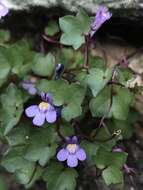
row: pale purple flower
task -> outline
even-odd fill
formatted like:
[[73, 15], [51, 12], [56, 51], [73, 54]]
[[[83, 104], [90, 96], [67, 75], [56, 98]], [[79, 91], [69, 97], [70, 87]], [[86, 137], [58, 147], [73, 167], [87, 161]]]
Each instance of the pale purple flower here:
[[4, 2], [0, 1], [0, 19], [8, 14], [9, 10], [8, 9], [3, 3]]
[[26, 80], [21, 83], [21, 85], [23, 88], [23, 89], [27, 90], [29, 94], [34, 95], [37, 93], [37, 90], [35, 86], [37, 81], [37, 78], [33, 77], [31, 77], [30, 80]]
[[29, 117], [34, 117], [33, 120], [33, 124], [37, 126], [42, 126], [45, 122], [46, 120], [49, 123], [54, 123], [56, 121], [57, 117], [56, 109], [55, 108], [52, 101], [52, 97], [51, 94], [42, 92], [41, 94], [42, 102], [38, 105], [32, 105], [25, 110], [26, 115]]
[[57, 154], [57, 159], [60, 161], [66, 161], [67, 159], [67, 165], [72, 168], [72, 167], [76, 167], [78, 164], [78, 160], [83, 161], [86, 159], [86, 154], [84, 150], [84, 149], [81, 148], [78, 142], [78, 140], [76, 136], [71, 137], [73, 138], [67, 137], [66, 139], [66, 143], [65, 147], [60, 150]]
[[96, 32], [102, 25], [102, 24], [108, 20], [112, 17], [112, 13], [109, 12], [108, 8], [104, 6], [100, 6], [98, 10], [97, 11], [96, 15], [92, 23], [91, 22], [91, 26], [90, 37], [92, 37]]

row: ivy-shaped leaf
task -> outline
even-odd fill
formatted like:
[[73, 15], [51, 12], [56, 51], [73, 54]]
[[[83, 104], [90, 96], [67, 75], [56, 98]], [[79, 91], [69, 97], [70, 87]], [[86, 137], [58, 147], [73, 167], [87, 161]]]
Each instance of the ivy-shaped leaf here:
[[54, 73], [55, 67], [55, 57], [50, 53], [49, 52], [46, 56], [44, 55], [39, 53], [39, 55], [37, 52], [37, 55], [36, 53], [33, 61], [33, 65], [32, 69], [34, 73], [40, 76], [45, 76], [43, 77], [50, 76]]
[[94, 69], [92, 69], [89, 71], [89, 75], [87, 75], [87, 83], [89, 86], [91, 90], [94, 97], [96, 97], [99, 92], [104, 88], [107, 83], [111, 78], [112, 74], [112, 70], [108, 69], [105, 71], [104, 71], [100, 69], [92, 68]]
[[1, 113], [1, 117], [0, 119], [2, 128], [3, 128], [4, 135], [8, 134], [13, 127], [19, 122], [21, 115], [23, 111], [23, 97], [21, 92], [14, 84], [10, 84], [6, 90], [6, 92], [0, 96], [0, 100], [1, 100], [2, 107], [0, 111]]
[[76, 186], [76, 179], [78, 176], [77, 172], [75, 171], [77, 170], [71, 169], [63, 169], [63, 168], [60, 164], [56, 163], [53, 163], [48, 166], [44, 175], [44, 180], [47, 182], [47, 186], [49, 190], [75, 190]]
[[123, 173], [120, 169], [115, 166], [109, 166], [109, 167], [104, 170], [103, 169], [102, 175], [103, 179], [104, 179], [106, 184], [108, 185], [120, 183], [123, 183]]
[[88, 33], [90, 29], [90, 19], [88, 15], [82, 10], [75, 16], [65, 16], [59, 19], [59, 24], [62, 31], [64, 32], [61, 37], [60, 42], [65, 45], [73, 46], [74, 49], [78, 49], [85, 41], [84, 35]]
[[112, 106], [110, 110], [110, 113], [108, 113], [111, 99], [111, 89], [108, 87], [107, 87], [101, 91], [95, 98], [91, 99], [90, 104], [89, 106], [93, 117], [101, 117], [104, 115], [107, 117], [114, 117], [115, 119], [124, 120], [127, 118], [129, 110], [129, 108], [133, 99], [133, 94], [127, 89], [120, 87], [114, 87], [113, 91], [113, 95]]

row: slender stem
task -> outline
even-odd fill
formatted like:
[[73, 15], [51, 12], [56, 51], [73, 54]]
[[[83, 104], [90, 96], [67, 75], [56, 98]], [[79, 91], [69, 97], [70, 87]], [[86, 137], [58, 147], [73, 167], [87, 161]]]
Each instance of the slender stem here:
[[60, 42], [46, 35], [42, 35], [44, 39], [45, 40], [50, 43], [57, 44], [61, 45]]

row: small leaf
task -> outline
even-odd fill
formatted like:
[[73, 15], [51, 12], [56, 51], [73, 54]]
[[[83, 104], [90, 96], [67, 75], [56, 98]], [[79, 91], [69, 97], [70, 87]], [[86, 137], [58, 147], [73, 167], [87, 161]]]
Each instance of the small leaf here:
[[66, 121], [70, 121], [70, 120], [79, 116], [82, 114], [82, 109], [80, 105], [76, 104], [69, 104], [63, 108], [62, 111], [62, 116]]
[[123, 183], [123, 174], [120, 169], [114, 166], [110, 166], [102, 172], [102, 176], [105, 181], [106, 184], [108, 185], [120, 183]]
[[98, 168], [101, 169], [102, 169], [108, 166], [113, 165], [121, 169], [126, 161], [127, 157], [127, 153], [123, 152], [113, 152], [109, 151], [104, 148], [100, 147], [97, 152], [96, 156], [94, 158], [95, 163]]
[[87, 34], [89, 32], [90, 28], [90, 19], [86, 13], [82, 10], [75, 16], [65, 16], [59, 19], [59, 24], [62, 31], [64, 32], [61, 37], [60, 42], [65, 45], [73, 46], [74, 49], [78, 49], [85, 41], [84, 34]]
[[120, 87], [114, 87], [113, 92], [114, 92], [113, 96], [112, 105], [109, 113], [109, 108], [111, 100], [111, 91], [109, 87], [107, 87], [101, 91], [95, 98], [91, 99], [90, 104], [89, 106], [93, 117], [101, 117], [104, 115], [107, 117], [114, 117], [115, 119], [124, 120], [128, 117], [128, 114], [131, 103], [133, 99], [133, 94], [127, 89]]
[[107, 69], [105, 72], [99, 69], [94, 69], [96, 68], [92, 69], [89, 71], [89, 75], [87, 77], [87, 83], [89, 86], [92, 92], [94, 97], [96, 97], [99, 92], [104, 88], [107, 83], [111, 78], [112, 72], [111, 70]]
[[10, 32], [8, 30], [4, 30], [0, 29], [0, 43], [2, 43], [6, 42], [10, 40]]
[[34, 162], [38, 161], [41, 166], [43, 166], [49, 161], [51, 157], [53, 157], [56, 151], [57, 146], [55, 142], [56, 140], [56, 135], [54, 130], [52, 125], [52, 127], [44, 128], [40, 129], [40, 132], [38, 129], [33, 131], [33, 133], [29, 138], [29, 146], [28, 144], [25, 151], [25, 155], [24, 158], [30, 161], [34, 161]]
[[1, 80], [5, 79], [8, 75], [10, 71], [11, 67], [8, 61], [5, 56], [4, 56], [2, 52], [0, 52], [0, 80]]
[[54, 165], [50, 165], [47, 169], [47, 171], [44, 176], [44, 179], [47, 183], [47, 188], [50, 190], [75, 190], [76, 186], [76, 179], [78, 175], [76, 171], [77, 170], [71, 169], [64, 169], [63, 171], [61, 165], [57, 164]]
[[21, 91], [18, 89], [17, 88], [14, 84], [10, 84], [6, 90], [6, 92], [0, 96], [0, 98], [2, 105], [2, 109], [0, 110], [1, 112], [1, 116], [0, 121], [1, 119], [1, 125], [3, 129], [4, 133], [4, 135], [8, 134], [15, 125], [19, 122], [21, 115], [23, 111], [23, 99]]
[[53, 21], [51, 21], [47, 24], [49, 25], [45, 28], [45, 33], [50, 36], [54, 36], [55, 34], [59, 32], [59, 28], [57, 22]]
[[38, 53], [40, 54], [36, 54], [34, 59], [33, 62], [34, 62], [33, 65], [32, 69], [34, 73], [40, 76], [45, 76], [43, 77], [50, 76], [53, 74], [53, 73], [55, 69], [55, 60], [54, 56], [50, 53], [48, 53], [45, 57], [45, 55]]

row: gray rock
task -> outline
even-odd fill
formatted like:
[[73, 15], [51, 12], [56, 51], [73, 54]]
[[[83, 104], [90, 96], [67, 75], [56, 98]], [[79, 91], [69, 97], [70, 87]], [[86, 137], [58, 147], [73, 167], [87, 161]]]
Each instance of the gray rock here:
[[[103, 4], [116, 11], [117, 10], [126, 10], [126, 14], [130, 13], [134, 15], [134, 16], [138, 16], [142, 15], [143, 17], [143, 0], [3, 0], [4, 4], [10, 9], [19, 10], [28, 9], [31, 7], [35, 7], [39, 6], [48, 8], [58, 6], [65, 8], [68, 10], [72, 11], [76, 11], [81, 7], [87, 10], [92, 13], [94, 13], [100, 4]], [[130, 10], [128, 13], [127, 10]], [[142, 11], [139, 11], [140, 10]]]

